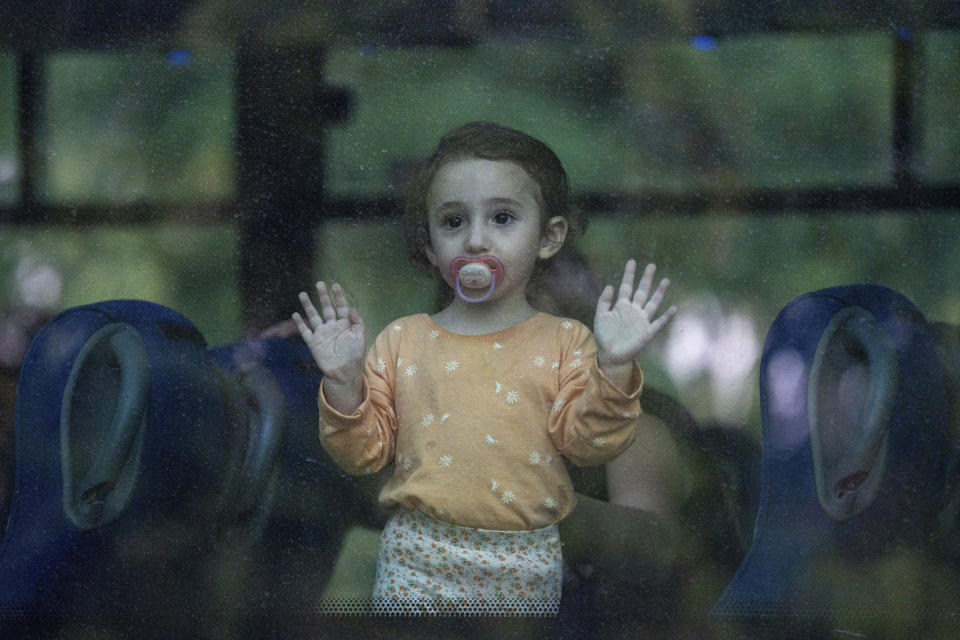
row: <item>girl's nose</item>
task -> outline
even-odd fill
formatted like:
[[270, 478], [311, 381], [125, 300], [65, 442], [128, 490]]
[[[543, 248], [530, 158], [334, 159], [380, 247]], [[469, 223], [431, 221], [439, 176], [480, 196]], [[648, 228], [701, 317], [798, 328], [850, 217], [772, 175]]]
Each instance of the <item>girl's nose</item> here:
[[486, 232], [481, 225], [475, 225], [470, 230], [465, 243], [465, 250], [469, 253], [483, 253], [489, 250], [489, 245]]

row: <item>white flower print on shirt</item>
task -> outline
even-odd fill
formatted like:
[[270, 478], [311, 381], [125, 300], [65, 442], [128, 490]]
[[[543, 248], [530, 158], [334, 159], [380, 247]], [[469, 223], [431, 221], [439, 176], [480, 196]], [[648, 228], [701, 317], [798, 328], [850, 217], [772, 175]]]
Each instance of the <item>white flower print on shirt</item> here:
[[505, 397], [505, 402], [508, 404], [514, 404], [518, 402], [520, 396], [517, 391], [514, 390], [507, 393]]
[[491, 479], [491, 481], [490, 488], [491, 492], [496, 492], [499, 486], [499, 484], [495, 479]]
[[460, 363], [455, 360], [449, 360], [445, 365], [445, 370], [448, 372], [453, 372], [459, 367]]
[[495, 382], [495, 389], [494, 393], [496, 394], [500, 394], [500, 391], [501, 393], [503, 387], [501, 383], [499, 382]]
[[560, 326], [565, 329], [569, 329], [573, 327], [573, 325], [569, 320], [565, 320], [561, 322]]
[[554, 509], [556, 505], [554, 499], [551, 497], [546, 497], [543, 504], [546, 509], [550, 509], [550, 510]]
[[323, 431], [322, 431], [324, 435], [327, 435], [335, 431], [335, 428], [331, 425], [328, 424], [323, 427]]
[[443, 413], [440, 418], [440, 422], [442, 423], [444, 422], [451, 417], [451, 413]]
[[400, 324], [396, 324], [392, 327], [394, 331], [398, 332], [402, 330], [402, 326]]
[[514, 492], [510, 490], [505, 490], [501, 495], [500, 501], [504, 504], [508, 504], [514, 502], [516, 498], [516, 496]]
[[495, 350], [499, 350], [503, 348], [503, 347], [500, 343], [496, 342], [494, 342], [492, 348]]
[[440, 336], [440, 332], [437, 330], [432, 330], [430, 333], [430, 339], [436, 339]]
[[499, 441], [495, 439], [492, 435], [488, 434], [487, 434], [485, 438], [485, 442], [489, 445], [494, 445], [498, 443]]
[[600, 437], [597, 437], [593, 439], [591, 443], [593, 447], [598, 448], [602, 448], [605, 444], [605, 443], [604, 439]]
[[582, 349], [576, 349], [578, 350], [574, 350], [572, 353], [574, 356], [579, 357], [582, 355]]
[[552, 408], [553, 412], [558, 413], [562, 411], [564, 407], [566, 402], [564, 398], [557, 398], [554, 402]]
[[452, 457], [448, 455], [440, 456], [439, 462], [440, 466], [444, 467], [448, 467], [452, 465]]
[[551, 369], [555, 370], [558, 369], [559, 369], [560, 365], [559, 361], [554, 361], [553, 363], [552, 361]]
[[572, 368], [575, 368], [580, 366], [584, 363], [583, 362], [581, 358], [577, 357], [576, 359], [571, 362], [569, 366]]
[[553, 456], [551, 455], [547, 455], [544, 461], [544, 464], [550, 464], [553, 460]]
[[381, 373], [385, 371], [386, 367], [385, 361], [383, 357], [378, 357], [375, 367], [376, 371], [381, 372]]
[[434, 420], [434, 416], [432, 413], [428, 413], [422, 417], [421, 426], [428, 427], [433, 424]]
[[532, 362], [534, 366], [538, 367], [542, 367], [544, 366], [546, 361], [544, 357], [541, 355], [539, 355], [534, 358]]
[[539, 465], [542, 461], [542, 456], [538, 451], [534, 451], [529, 454], [528, 460], [531, 465]]
[[406, 376], [411, 377], [417, 373], [418, 369], [416, 365], [417, 364], [411, 364], [406, 368], [404, 372]]

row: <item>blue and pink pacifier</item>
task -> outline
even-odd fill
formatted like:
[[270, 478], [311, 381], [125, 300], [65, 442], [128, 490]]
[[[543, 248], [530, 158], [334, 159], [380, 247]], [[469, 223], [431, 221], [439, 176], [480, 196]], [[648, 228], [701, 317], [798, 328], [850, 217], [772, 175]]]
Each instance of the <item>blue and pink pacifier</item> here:
[[[475, 258], [469, 258], [461, 256], [454, 259], [450, 267], [451, 274], [455, 282], [455, 289], [459, 298], [467, 302], [482, 302], [488, 299], [492, 294], [498, 281], [502, 283], [504, 275], [504, 267], [501, 261], [492, 255], [485, 255]], [[462, 287], [469, 289], [488, 289], [485, 293], [478, 297], [469, 297], [463, 293]]]

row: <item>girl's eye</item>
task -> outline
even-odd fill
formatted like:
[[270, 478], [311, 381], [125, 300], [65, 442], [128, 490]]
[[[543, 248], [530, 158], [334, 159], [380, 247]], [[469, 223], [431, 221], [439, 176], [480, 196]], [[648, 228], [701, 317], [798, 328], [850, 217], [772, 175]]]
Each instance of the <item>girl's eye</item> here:
[[463, 218], [457, 215], [452, 215], [444, 218], [443, 226], [447, 228], [454, 229], [461, 227], [463, 224]]
[[501, 211], [496, 213], [494, 217], [494, 222], [499, 225], [507, 224], [512, 221], [513, 215], [509, 212], [505, 211]]

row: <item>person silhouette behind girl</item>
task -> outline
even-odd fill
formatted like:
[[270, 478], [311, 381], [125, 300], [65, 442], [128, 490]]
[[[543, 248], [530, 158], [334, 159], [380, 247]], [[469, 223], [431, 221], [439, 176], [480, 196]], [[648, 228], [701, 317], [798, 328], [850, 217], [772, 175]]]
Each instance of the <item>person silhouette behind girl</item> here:
[[371, 474], [393, 463], [393, 472], [378, 501], [394, 511], [381, 536], [373, 595], [373, 612], [555, 613], [561, 596], [562, 560], [557, 524], [575, 506], [574, 492], [562, 458], [578, 465], [605, 464], [633, 442], [643, 376], [634, 358], [676, 313], [675, 306], [655, 317], [670, 282], [664, 279], [651, 291], [656, 266], [648, 265], [635, 289], [636, 261], [627, 261], [618, 291], [606, 285], [597, 303], [593, 332], [577, 321], [539, 312], [528, 302], [527, 287], [539, 263], [553, 257], [579, 226], [569, 207], [566, 172], [549, 146], [517, 130], [479, 121], [448, 131], [422, 168], [409, 193], [404, 216], [408, 250], [413, 263], [435, 269], [456, 295], [439, 313], [402, 317], [383, 329], [365, 357], [364, 324], [356, 308], [350, 308], [341, 285], [316, 283], [319, 312], [305, 292], [298, 295], [306, 317], [293, 313], [294, 322], [323, 374], [318, 403], [322, 444], [339, 466], [351, 474]]

